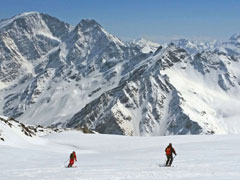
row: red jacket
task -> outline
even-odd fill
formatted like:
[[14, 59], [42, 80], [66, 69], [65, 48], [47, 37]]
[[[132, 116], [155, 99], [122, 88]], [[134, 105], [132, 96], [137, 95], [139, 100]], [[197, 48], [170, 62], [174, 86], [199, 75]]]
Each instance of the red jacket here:
[[176, 156], [176, 154], [175, 149], [171, 146], [169, 146], [165, 149], [166, 155], [172, 155], [173, 152]]

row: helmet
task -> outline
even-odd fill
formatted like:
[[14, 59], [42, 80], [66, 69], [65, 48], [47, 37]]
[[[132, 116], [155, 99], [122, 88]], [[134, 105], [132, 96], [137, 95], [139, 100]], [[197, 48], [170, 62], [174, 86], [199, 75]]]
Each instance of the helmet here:
[[169, 146], [172, 146], [172, 143], [169, 143]]

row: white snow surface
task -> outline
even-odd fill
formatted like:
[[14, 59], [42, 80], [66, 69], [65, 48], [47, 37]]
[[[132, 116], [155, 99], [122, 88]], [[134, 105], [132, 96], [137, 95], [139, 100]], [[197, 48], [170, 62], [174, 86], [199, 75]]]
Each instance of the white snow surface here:
[[[151, 137], [136, 137], [109, 135], [91, 134], [84, 134], [79, 131], [74, 131], [70, 130], [59, 133], [54, 133], [40, 137], [27, 137], [19, 132], [17, 128], [8, 128], [2, 123], [0, 123], [1, 134], [8, 134], [4, 141], [0, 141], [0, 174], [1, 180], [28, 180], [32, 179], [39, 180], [48, 180], [50, 179], [59, 180], [155, 180], [164, 179], [162, 180], [181, 179], [188, 180], [192, 179], [199, 180], [223, 180], [227, 179], [236, 180], [240, 179], [240, 153], [238, 150], [240, 147], [240, 135], [223, 135], [173, 136]], [[165, 161], [164, 150], [170, 141], [173, 145], [177, 153], [173, 163], [173, 167], [159, 167], [158, 164], [163, 165]], [[73, 151], [77, 152], [77, 162], [74, 163], [77, 168], [64, 168], [68, 163], [69, 154]]]

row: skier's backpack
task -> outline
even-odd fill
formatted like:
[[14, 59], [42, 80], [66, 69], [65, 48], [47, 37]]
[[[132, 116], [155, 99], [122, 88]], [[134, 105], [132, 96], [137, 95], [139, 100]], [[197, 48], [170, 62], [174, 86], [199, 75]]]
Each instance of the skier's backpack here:
[[70, 159], [74, 159], [74, 153], [71, 153], [70, 155]]
[[167, 147], [166, 150], [166, 155], [171, 155], [172, 151], [172, 148], [171, 147]]

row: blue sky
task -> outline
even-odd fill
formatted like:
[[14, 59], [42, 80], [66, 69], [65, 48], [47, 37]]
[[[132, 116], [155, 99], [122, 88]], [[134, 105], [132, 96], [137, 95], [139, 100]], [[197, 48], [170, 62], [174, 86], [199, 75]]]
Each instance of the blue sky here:
[[1, 2], [0, 11], [0, 19], [9, 18], [17, 14], [30, 11], [36, 11], [49, 14], [73, 25], [79, 23], [81, 19], [86, 18], [94, 19], [104, 27], [109, 32], [124, 40], [129, 40], [143, 37], [158, 42], [162, 42], [183, 37], [193, 39], [209, 40], [218, 39], [228, 39], [233, 33], [240, 33], [240, 0], [84, 0], [5, 0]]

